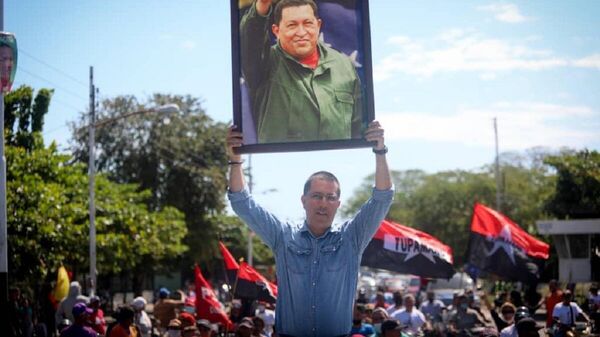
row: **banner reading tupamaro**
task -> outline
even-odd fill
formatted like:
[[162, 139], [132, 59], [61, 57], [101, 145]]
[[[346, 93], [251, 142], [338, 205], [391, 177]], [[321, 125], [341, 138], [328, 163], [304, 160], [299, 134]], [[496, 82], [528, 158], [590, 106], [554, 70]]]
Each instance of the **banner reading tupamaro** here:
[[398, 272], [433, 278], [450, 278], [454, 274], [452, 250], [449, 246], [445, 245], [436, 238], [427, 233], [389, 221], [384, 220], [363, 254], [361, 265]]
[[549, 256], [549, 245], [531, 236], [510, 219], [503, 214], [476, 202], [471, 225], [471, 232], [467, 257], [469, 263], [482, 270], [498, 275], [504, 279], [529, 283], [536, 282], [539, 278], [544, 262]]

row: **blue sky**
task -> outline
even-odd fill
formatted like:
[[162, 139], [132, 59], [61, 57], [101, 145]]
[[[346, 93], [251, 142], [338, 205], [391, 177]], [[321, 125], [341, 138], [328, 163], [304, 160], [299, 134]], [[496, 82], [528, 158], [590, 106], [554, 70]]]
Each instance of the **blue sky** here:
[[[600, 20], [600, 1], [538, 1], [516, 2], [480, 1], [422, 1], [370, 0], [372, 46], [376, 116], [385, 128], [391, 169], [417, 168], [432, 172], [450, 169], [474, 169], [494, 160], [493, 118], [498, 117], [500, 151], [521, 151], [534, 146], [600, 149]], [[207, 113], [217, 121], [231, 121], [231, 64], [229, 2], [224, 0], [167, 1], [139, 0], [117, 1], [5, 0], [5, 30], [15, 33], [20, 50], [15, 86], [26, 84], [35, 88], [50, 87], [56, 90], [46, 121], [44, 136], [47, 142], [56, 140], [64, 151], [68, 150], [70, 133], [65, 125], [88, 107], [88, 73], [90, 65], [94, 66], [96, 83], [102, 98], [131, 93], [142, 99], [156, 92], [202, 96]], [[344, 201], [374, 168], [374, 159], [369, 149], [294, 153], [260, 154], [252, 156], [256, 198], [283, 219], [297, 220], [303, 218], [300, 196], [303, 182], [313, 171], [326, 169], [340, 177]]]

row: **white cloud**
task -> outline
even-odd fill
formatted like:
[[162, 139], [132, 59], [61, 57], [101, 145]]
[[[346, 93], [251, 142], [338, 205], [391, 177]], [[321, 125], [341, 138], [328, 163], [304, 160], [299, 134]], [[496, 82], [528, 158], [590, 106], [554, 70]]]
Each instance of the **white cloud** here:
[[391, 77], [396, 73], [404, 73], [424, 77], [429, 77], [437, 73], [467, 71], [484, 73], [483, 78], [488, 79], [495, 77], [495, 73], [516, 70], [541, 70], [569, 65], [569, 60], [553, 55], [551, 51], [532, 48], [520, 40], [514, 41], [486, 37], [473, 31], [468, 31], [457, 29], [452, 29], [442, 33], [437, 37], [427, 40], [416, 40], [406, 36], [393, 36], [388, 39], [387, 43], [400, 49], [387, 56], [374, 66], [374, 76], [376, 80], [384, 80]]
[[600, 70], [600, 54], [593, 54], [595, 55], [590, 55], [590, 56], [579, 59], [573, 61], [572, 64], [577, 67], [590, 68], [595, 68], [599, 70]]
[[585, 106], [571, 106], [550, 104], [534, 102], [498, 102], [485, 107], [460, 107], [457, 112], [445, 115], [416, 112], [388, 112], [378, 113], [378, 118], [386, 128], [386, 139], [395, 140], [417, 140], [439, 142], [451, 142], [476, 147], [492, 147], [494, 143], [493, 118], [497, 117], [498, 123], [499, 143], [502, 150], [521, 150], [536, 146], [559, 147], [563, 146], [582, 147], [600, 141], [600, 135], [588, 121], [600, 119], [600, 112]]
[[501, 3], [492, 4], [483, 6], [476, 7], [481, 11], [491, 12], [494, 16], [496, 20], [507, 23], [519, 23], [531, 20], [530, 18], [524, 16], [520, 11], [516, 4], [511, 4], [507, 3], [503, 4]]

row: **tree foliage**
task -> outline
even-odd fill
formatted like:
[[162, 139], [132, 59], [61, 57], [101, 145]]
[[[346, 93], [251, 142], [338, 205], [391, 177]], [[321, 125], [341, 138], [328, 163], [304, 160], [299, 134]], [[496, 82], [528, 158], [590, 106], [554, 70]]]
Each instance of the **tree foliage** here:
[[568, 152], [561, 155], [548, 157], [544, 162], [556, 170], [558, 176], [555, 193], [545, 204], [547, 211], [560, 219], [569, 219], [600, 218], [600, 153], [596, 151], [584, 150], [576, 152]]
[[[225, 200], [227, 164], [224, 141], [227, 128], [226, 124], [213, 121], [205, 112], [200, 99], [189, 96], [165, 95], [156, 94], [144, 103], [132, 96], [121, 96], [104, 100], [98, 114], [98, 121], [115, 118], [115, 122], [96, 129], [97, 161], [98, 170], [105, 173], [112, 181], [138, 184], [141, 189], [147, 189], [152, 193], [148, 204], [151, 209], [172, 206], [184, 213], [188, 231], [184, 242], [191, 248], [181, 262], [183, 266], [189, 266], [196, 262], [206, 263], [218, 256], [217, 243], [219, 235], [223, 233], [223, 226], [235, 225], [243, 227], [237, 220], [225, 216]], [[78, 161], [87, 162], [87, 130], [83, 127], [89, 123], [83, 115], [79, 122], [72, 126], [74, 137], [73, 151]], [[127, 118], [119, 118], [123, 115], [148, 109], [175, 102], [180, 108], [181, 112], [166, 115], [154, 112], [137, 114]]]
[[23, 85], [6, 95], [4, 103], [5, 107], [5, 138], [7, 145], [14, 145], [22, 147], [26, 149], [43, 146], [43, 141], [39, 134], [42, 130], [44, 121], [44, 117], [48, 110], [53, 90], [44, 88], [39, 90], [34, 100], [33, 95], [34, 91], [31, 87]]
[[[69, 164], [70, 156], [58, 154], [53, 144], [48, 148], [35, 149], [27, 152], [24, 147], [7, 146], [7, 175], [9, 255], [11, 278], [31, 284], [43, 279], [46, 273], [55, 271], [61, 263], [76, 273], [89, 271], [88, 179], [83, 165]], [[151, 270], [159, 268], [165, 258], [182, 254], [187, 248], [181, 242], [186, 233], [182, 214], [173, 208], [167, 207], [159, 211], [149, 211], [145, 203], [150, 196], [149, 191], [138, 192], [136, 185], [112, 183], [103, 176], [98, 176], [96, 192], [97, 210], [97, 267], [100, 274], [113, 274], [132, 269], [144, 262], [144, 268]]]

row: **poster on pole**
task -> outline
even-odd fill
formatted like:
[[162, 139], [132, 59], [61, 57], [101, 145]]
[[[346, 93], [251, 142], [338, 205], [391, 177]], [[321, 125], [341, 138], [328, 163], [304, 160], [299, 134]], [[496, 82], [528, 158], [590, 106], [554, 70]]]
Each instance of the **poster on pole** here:
[[369, 147], [373, 145], [363, 138], [369, 122], [374, 119], [374, 107], [368, 0], [231, 0], [233, 101], [233, 119], [238, 131], [243, 131], [245, 145], [239, 148], [240, 153], [280, 152]]
[[7, 93], [11, 91], [15, 76], [17, 67], [17, 60], [18, 50], [15, 36], [11, 33], [5, 32], [0, 32], [0, 93]]

